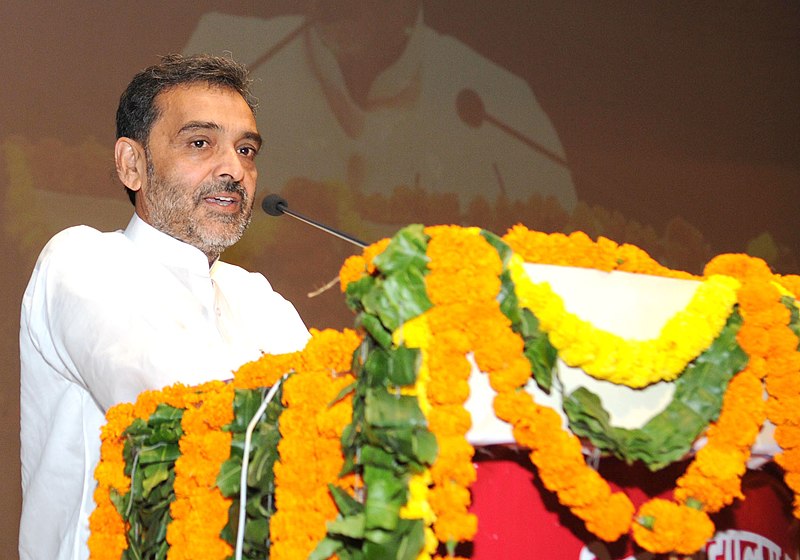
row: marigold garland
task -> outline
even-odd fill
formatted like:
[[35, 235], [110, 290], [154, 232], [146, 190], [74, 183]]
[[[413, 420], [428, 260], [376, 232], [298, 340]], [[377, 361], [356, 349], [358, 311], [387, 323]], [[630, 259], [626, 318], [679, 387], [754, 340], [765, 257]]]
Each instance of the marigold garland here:
[[138, 396], [136, 403], [121, 403], [109, 409], [106, 416], [107, 421], [101, 432], [101, 451], [100, 460], [95, 471], [95, 478], [98, 484], [94, 494], [96, 506], [89, 520], [90, 530], [89, 545], [91, 560], [118, 560], [127, 548], [126, 532], [127, 524], [117, 510], [111, 498], [111, 492], [123, 496], [129, 492], [131, 481], [125, 474], [125, 463], [123, 452], [125, 442], [124, 432], [135, 419], [147, 420], [161, 402], [176, 408], [184, 409], [199, 402], [202, 394], [220, 386], [216, 381], [195, 387], [188, 387], [179, 383], [159, 391], [146, 391]]
[[359, 337], [351, 329], [340, 333], [332, 330], [318, 331], [312, 329], [312, 338], [301, 354], [296, 374], [285, 381], [282, 400], [286, 407], [280, 419], [281, 440], [278, 445], [279, 459], [274, 468], [276, 512], [270, 520], [270, 557], [275, 560], [306, 558], [326, 533], [326, 522], [336, 518], [337, 509], [327, 486], [338, 482], [340, 486], [349, 482], [339, 480], [338, 474], [344, 464], [339, 440], [343, 429], [353, 415], [349, 396], [333, 404], [333, 401], [343, 388], [353, 382], [353, 376], [349, 373], [352, 354], [359, 342]]
[[693, 275], [685, 272], [672, 270], [658, 263], [643, 250], [633, 245], [625, 244], [620, 245], [602, 236], [595, 242], [584, 233], [579, 231], [567, 235], [560, 233], [549, 234], [531, 230], [521, 225], [515, 225], [503, 236], [503, 240], [511, 249], [528, 263], [556, 265], [596, 269], [606, 271], [616, 270], [626, 272], [684, 279], [698, 279]]
[[534, 284], [524, 271], [522, 259], [518, 257], [511, 262], [512, 276], [521, 305], [531, 310], [540, 322], [540, 328], [548, 334], [551, 342], [559, 351], [559, 357], [569, 366], [578, 367], [593, 377], [634, 388], [641, 388], [660, 381], [672, 381], [684, 371], [689, 363], [705, 350], [720, 333], [736, 302], [736, 293], [739, 283], [728, 276], [714, 275], [701, 284], [685, 309], [678, 312], [664, 324], [658, 337], [650, 340], [629, 340], [595, 327], [566, 310], [563, 301], [546, 282]]
[[223, 560], [233, 553], [232, 547], [219, 536], [227, 522], [231, 500], [224, 497], [216, 485], [216, 481], [221, 465], [229, 457], [232, 434], [220, 429], [233, 420], [233, 407], [234, 389], [232, 385], [219, 382], [203, 394], [203, 400], [196, 406], [189, 407], [185, 410], [181, 424], [184, 433], [179, 443], [181, 455], [175, 462], [174, 500], [169, 508], [173, 521], [167, 527], [166, 540], [170, 546], [167, 556], [168, 560], [189, 560], [199, 558], [211, 560]]
[[[714, 259], [708, 264], [707, 269], [738, 276], [743, 284], [740, 294], [742, 313], [746, 319], [744, 332], [740, 332], [741, 344], [751, 357], [750, 374], [755, 379], [764, 380], [768, 395], [766, 414], [776, 427], [774, 437], [782, 452], [775, 456], [775, 461], [783, 468], [785, 481], [794, 494], [794, 516], [800, 518], [800, 398], [797, 388], [800, 383], [800, 357], [798, 336], [788, 327], [793, 313], [783, 303], [781, 289], [773, 283], [771, 272], [764, 261], [746, 255], [722, 255]], [[779, 285], [797, 297], [797, 290], [800, 286], [800, 276], [787, 277], [776, 277]], [[732, 438], [737, 434], [738, 421], [732, 421], [728, 432]], [[751, 395], [757, 394], [754, 381]], [[797, 301], [792, 304], [797, 308]]]
[[[688, 311], [669, 338], [670, 353], [680, 346], [681, 363], [701, 345], [701, 352], [718, 331], [693, 319], [726, 318], [737, 297], [743, 322], [736, 339], [751, 361], [729, 384], [719, 418], [707, 429], [707, 442], [675, 485], [674, 501], [653, 499], [636, 512], [625, 493], [612, 493], [608, 483], [584, 462], [580, 440], [563, 428], [557, 412], [539, 405], [523, 388], [531, 373], [522, 338], [513, 331], [498, 302], [504, 268], [499, 253], [476, 228], [441, 226], [424, 229], [428, 236], [426, 290], [433, 307], [394, 332], [408, 346], [422, 349], [423, 362], [414, 387], [402, 390], [415, 396], [439, 444], [439, 455], [430, 469], [412, 478], [403, 517], [426, 521], [426, 545], [418, 558], [427, 560], [441, 540], [452, 558], [454, 543], [473, 539], [478, 521], [469, 511], [469, 486], [475, 479], [471, 446], [465, 438], [471, 422], [463, 406], [469, 394], [469, 351], [497, 393], [493, 406], [497, 417], [512, 424], [515, 441], [528, 448], [544, 485], [600, 538], [611, 542], [630, 530], [637, 544], [652, 552], [694, 553], [713, 535], [714, 527], [708, 516], [741, 497], [741, 480], [753, 443], [767, 414], [776, 427], [775, 438], [783, 452], [776, 457], [795, 496], [795, 516], [800, 518], [800, 357], [798, 337], [789, 325], [797, 322], [797, 303], [783, 298], [800, 294], [800, 276], [775, 276], [761, 260], [742, 255], [725, 255], [712, 260]], [[230, 448], [230, 435], [219, 428], [231, 421], [234, 388], [270, 387], [288, 371], [298, 372], [286, 381], [282, 398], [287, 407], [279, 423], [282, 436], [275, 471], [277, 513], [271, 518], [271, 558], [305, 557], [325, 535], [325, 523], [338, 513], [326, 485], [335, 482], [352, 492], [353, 480], [338, 480], [343, 461], [339, 439], [353, 412], [348, 398], [330, 404], [353, 379], [348, 369], [359, 338], [354, 332], [314, 331], [304, 352], [268, 357], [241, 367], [232, 384], [214, 382], [195, 388], [178, 386], [142, 394], [135, 404], [112, 407], [103, 430], [89, 545], [92, 560], [119, 559], [126, 547], [126, 523], [115, 507], [112, 495], [125, 496], [132, 484], [125, 474], [124, 432], [135, 418], [148, 419], [160, 401], [183, 410], [181, 456], [175, 463], [175, 500], [171, 506], [173, 520], [167, 528], [170, 558], [226, 558], [232, 550], [218, 535], [227, 521], [229, 503], [215, 486], [216, 475]], [[696, 277], [664, 268], [638, 248], [601, 238], [595, 243], [584, 234], [541, 234], [517, 225], [503, 238], [516, 253], [508, 264], [520, 303], [532, 310], [564, 360], [573, 360], [584, 369], [610, 371], [612, 361], [619, 369], [621, 352], [609, 359], [609, 338], [566, 314], [551, 291], [535, 287], [523, 272], [522, 261], [690, 278]], [[347, 284], [375, 271], [372, 261], [390, 242], [384, 239], [344, 263], [340, 277], [343, 290]], [[618, 380], [632, 386], [645, 381], [627, 376]], [[647, 363], [648, 359], [627, 359], [627, 363]]]

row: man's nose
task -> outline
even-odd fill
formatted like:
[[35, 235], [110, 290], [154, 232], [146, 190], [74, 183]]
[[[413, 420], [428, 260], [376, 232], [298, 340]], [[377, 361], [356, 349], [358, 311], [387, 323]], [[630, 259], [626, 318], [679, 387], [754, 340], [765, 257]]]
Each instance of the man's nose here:
[[220, 178], [227, 177], [236, 182], [241, 182], [244, 178], [246, 171], [243, 157], [234, 146], [220, 151], [215, 175]]

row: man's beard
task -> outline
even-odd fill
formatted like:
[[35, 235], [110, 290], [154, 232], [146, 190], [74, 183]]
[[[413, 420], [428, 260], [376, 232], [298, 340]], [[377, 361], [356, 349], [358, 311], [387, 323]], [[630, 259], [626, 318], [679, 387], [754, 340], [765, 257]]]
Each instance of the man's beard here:
[[[147, 173], [149, 187], [145, 194], [151, 225], [158, 230], [195, 247], [207, 255], [210, 261], [215, 259], [225, 250], [239, 241], [250, 222], [252, 213], [252, 202], [247, 192], [238, 181], [220, 180], [203, 183], [196, 192], [191, 193], [177, 181], [166, 179], [157, 173], [148, 154]], [[218, 213], [204, 207], [204, 198], [221, 192], [236, 193], [240, 198], [239, 212], [235, 214]]]

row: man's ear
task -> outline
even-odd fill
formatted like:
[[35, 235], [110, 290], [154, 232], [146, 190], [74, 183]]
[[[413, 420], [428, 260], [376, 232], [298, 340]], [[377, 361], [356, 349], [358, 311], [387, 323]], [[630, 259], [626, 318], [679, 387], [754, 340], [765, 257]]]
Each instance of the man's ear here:
[[146, 178], [146, 172], [147, 166], [144, 148], [136, 141], [126, 137], [122, 137], [116, 140], [115, 149], [115, 161], [117, 174], [122, 183], [130, 190], [136, 191], [140, 190]]

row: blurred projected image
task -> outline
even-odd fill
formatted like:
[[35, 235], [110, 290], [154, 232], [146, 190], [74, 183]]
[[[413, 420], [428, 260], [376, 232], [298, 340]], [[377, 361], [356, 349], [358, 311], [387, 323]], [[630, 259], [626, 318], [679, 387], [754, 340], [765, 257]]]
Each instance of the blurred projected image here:
[[184, 52], [230, 53], [251, 69], [259, 102], [259, 128], [265, 132], [266, 146], [260, 162], [260, 187], [263, 192], [283, 192], [299, 179], [343, 186], [363, 218], [381, 225], [414, 222], [458, 222], [469, 205], [480, 199], [494, 205], [500, 197], [512, 201], [527, 201], [533, 193], [570, 212], [576, 204], [576, 194], [558, 135], [526, 82], [457, 41], [428, 27], [419, 0], [350, 0], [341, 2], [311, 1], [305, 16], [286, 16], [264, 19], [212, 13], [203, 16]]

